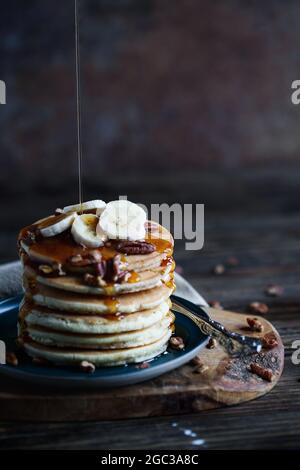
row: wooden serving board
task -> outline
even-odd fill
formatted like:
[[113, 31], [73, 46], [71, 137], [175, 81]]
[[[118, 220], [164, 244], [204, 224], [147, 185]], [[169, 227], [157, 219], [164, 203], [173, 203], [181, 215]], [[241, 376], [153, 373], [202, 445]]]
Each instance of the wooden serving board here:
[[[262, 336], [266, 334], [275, 334], [279, 345], [271, 350], [264, 350], [260, 353], [242, 358], [232, 358], [218, 345], [213, 349], [204, 348], [200, 355], [202, 362], [208, 368], [202, 373], [196, 373], [196, 367], [189, 364], [153, 380], [139, 384], [115, 389], [94, 391], [53, 391], [26, 385], [0, 376], [0, 419], [8, 421], [71, 421], [104, 420], [180, 414], [200, 411], [230, 405], [234, 405], [256, 398], [269, 392], [277, 383], [283, 370], [284, 358], [284, 349], [279, 334], [271, 324], [262, 318], [258, 317], [264, 327], [263, 333], [251, 333], [255, 336]], [[247, 315], [213, 309], [210, 309], [211, 316], [232, 330], [251, 335], [246, 322]], [[253, 362], [272, 370], [274, 378], [270, 383], [248, 371], [248, 366]]]

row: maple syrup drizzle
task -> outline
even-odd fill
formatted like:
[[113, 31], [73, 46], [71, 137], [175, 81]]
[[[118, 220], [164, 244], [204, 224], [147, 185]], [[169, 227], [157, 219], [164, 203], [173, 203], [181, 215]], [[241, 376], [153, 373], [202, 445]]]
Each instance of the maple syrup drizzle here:
[[170, 240], [162, 238], [158, 238], [154, 237], [150, 234], [148, 234], [145, 240], [146, 242], [151, 244], [155, 246], [155, 251], [159, 253], [164, 253], [167, 257], [172, 255], [173, 251], [173, 246]]
[[[26, 317], [32, 310], [35, 306], [34, 302], [30, 298], [26, 298], [25, 302], [22, 305], [19, 312], [19, 318], [23, 321], [25, 321]], [[103, 319], [112, 322], [118, 322], [126, 317], [127, 314], [124, 314], [117, 311], [113, 313], [108, 313], [101, 315], [101, 319]], [[38, 306], [38, 311], [44, 314], [53, 314], [52, 310], [46, 307]], [[68, 311], [68, 312], [64, 311], [60, 311], [60, 315], [66, 317], [74, 315], [78, 316], [77, 312]], [[96, 322], [90, 321], [91, 325]]]
[[130, 274], [129, 278], [127, 282], [130, 283], [136, 283], [140, 281], [140, 277], [138, 273], [134, 271], [131, 271]]
[[117, 293], [115, 285], [115, 283], [110, 283], [103, 287], [105, 294], [103, 295], [113, 297]]
[[31, 248], [34, 255], [38, 255], [47, 257], [51, 260], [60, 263], [64, 264], [67, 260], [69, 258], [77, 254], [82, 254], [87, 253], [87, 249], [80, 245], [76, 244], [69, 232], [65, 232], [61, 234], [54, 237], [42, 238], [37, 241]]
[[[86, 254], [91, 250], [76, 243], [73, 238], [69, 229], [61, 234], [57, 235], [54, 237], [40, 237], [31, 245], [33, 254], [48, 257], [49, 259], [62, 264], [66, 263], [69, 258], [78, 254]], [[162, 261], [162, 266], [167, 266], [171, 264], [173, 248], [172, 244], [169, 240], [152, 238], [151, 236], [151, 243], [155, 245], [156, 252], [166, 255]], [[33, 231], [40, 227], [46, 227], [49, 223], [49, 225], [55, 220], [63, 220], [66, 216], [64, 213], [59, 215], [51, 216], [41, 223], [28, 226], [21, 230], [19, 237], [19, 240], [26, 244], [26, 237], [29, 231]], [[111, 246], [103, 246], [103, 247], [96, 249], [102, 256], [105, 261], [111, 259], [116, 255], [120, 253]], [[122, 254], [121, 257], [121, 261], [126, 263], [126, 256]], [[137, 282], [135, 275], [133, 275], [130, 282]]]
[[22, 321], [24, 321], [26, 317], [30, 312], [32, 310], [33, 304], [31, 301], [27, 300], [27, 301], [23, 303], [19, 310], [19, 319]]
[[106, 297], [105, 299], [104, 297], [104, 302], [108, 309], [111, 314], [116, 314], [118, 310], [119, 304], [119, 302], [117, 298], [113, 297]]
[[175, 270], [176, 264], [172, 256], [166, 256], [161, 262], [161, 267], [167, 269], [169, 269], [171, 273], [172, 272]]
[[78, 0], [75, 0], [75, 62], [76, 84], [76, 93], [77, 115], [77, 146], [78, 168], [78, 181], [79, 199], [79, 203], [81, 207], [80, 213], [82, 213], [83, 194], [82, 181], [82, 144], [81, 133], [82, 129], [81, 122], [81, 84], [80, 61], [80, 56], [79, 33], [79, 19], [78, 4]]
[[[96, 249], [89, 249], [78, 244], [74, 240], [70, 232], [71, 231], [66, 231], [61, 234], [51, 237], [40, 237], [34, 244], [30, 246], [33, 255], [40, 256], [44, 256], [50, 260], [64, 265], [70, 257], [80, 254], [83, 255], [96, 250], [101, 254], [104, 260], [109, 260], [119, 253], [111, 247], [103, 247]], [[19, 240], [26, 244], [26, 235], [32, 226], [28, 226], [21, 230]], [[120, 261], [125, 262], [126, 258], [122, 256]]]
[[176, 287], [174, 279], [174, 272], [171, 272], [169, 276], [169, 279], [165, 281], [164, 282], [164, 283], [166, 286], [167, 287], [173, 291], [174, 291]]
[[166, 256], [161, 262], [161, 267], [167, 267], [172, 266], [173, 262], [173, 260], [172, 256]]
[[176, 286], [173, 278], [171, 279], [165, 283], [166, 286], [173, 291], [175, 290]]

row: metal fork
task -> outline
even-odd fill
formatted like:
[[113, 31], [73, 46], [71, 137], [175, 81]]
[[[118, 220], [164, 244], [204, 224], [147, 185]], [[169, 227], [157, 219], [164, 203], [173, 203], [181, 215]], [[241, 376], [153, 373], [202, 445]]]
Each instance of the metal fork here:
[[212, 319], [209, 315], [206, 307], [200, 307], [189, 301], [177, 296], [173, 295], [171, 296], [172, 306], [171, 310], [176, 314], [176, 312], [181, 313], [194, 321], [203, 333], [212, 337], [216, 338], [229, 354], [235, 356], [243, 354], [248, 354], [261, 352], [262, 344], [259, 339], [233, 332], [227, 329], [220, 323]]

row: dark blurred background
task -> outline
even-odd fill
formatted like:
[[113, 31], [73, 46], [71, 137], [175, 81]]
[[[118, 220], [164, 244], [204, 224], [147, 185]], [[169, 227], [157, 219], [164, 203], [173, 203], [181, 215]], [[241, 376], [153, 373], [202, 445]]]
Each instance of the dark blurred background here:
[[[300, 107], [291, 104], [291, 81], [300, 78], [299, 48], [300, 44], [300, 2], [295, 0], [252, 1], [240, 0], [81, 0], [80, 25], [82, 65], [84, 199], [98, 198], [109, 199], [125, 194], [135, 202], [184, 202], [205, 203], [207, 227], [205, 250], [214, 250], [209, 234], [221, 230], [221, 222], [232, 223], [236, 232], [235, 215], [243, 213], [245, 217], [299, 214], [300, 206]], [[74, 0], [11, 0], [1, 3], [0, 26], [0, 78], [7, 84], [7, 105], [0, 105], [0, 184], [0, 262], [16, 258], [15, 238], [19, 228], [63, 205], [78, 202], [76, 144], [74, 42]]]

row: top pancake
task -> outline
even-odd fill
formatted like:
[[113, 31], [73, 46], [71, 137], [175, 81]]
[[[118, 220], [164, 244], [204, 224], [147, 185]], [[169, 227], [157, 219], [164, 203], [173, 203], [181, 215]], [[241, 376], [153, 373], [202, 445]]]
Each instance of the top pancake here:
[[[26, 230], [30, 230], [30, 226], [20, 231], [19, 240], [21, 250], [28, 256], [30, 260], [36, 263], [47, 264], [53, 265], [58, 263], [62, 265], [67, 272], [74, 272], [74, 267], [69, 262], [70, 258], [78, 254], [87, 254], [95, 249], [90, 249], [76, 244], [68, 231], [54, 237], [44, 238], [39, 239], [34, 243], [29, 244], [24, 237]], [[147, 232], [146, 241], [155, 245], [155, 251], [151, 253], [141, 255], [137, 254], [133, 255], [122, 255], [122, 259], [126, 263], [128, 271], [134, 271], [139, 272], [160, 266], [163, 259], [172, 255], [174, 243], [173, 238], [169, 231], [160, 225], [154, 222], [150, 222], [152, 230]], [[110, 258], [119, 253], [112, 248], [105, 246], [96, 249], [106, 259]]]

